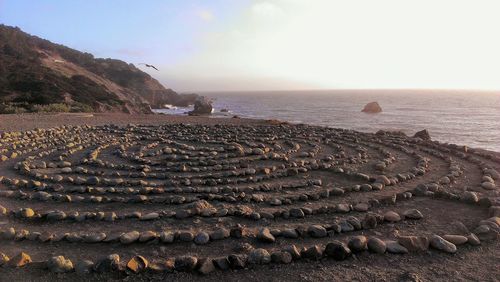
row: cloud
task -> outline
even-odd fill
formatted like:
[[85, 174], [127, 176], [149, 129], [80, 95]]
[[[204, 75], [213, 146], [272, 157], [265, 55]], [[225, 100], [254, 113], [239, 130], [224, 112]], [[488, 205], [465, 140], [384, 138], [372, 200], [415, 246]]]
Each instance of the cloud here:
[[197, 17], [203, 21], [208, 22], [212, 21], [214, 19], [214, 15], [211, 10], [203, 8], [197, 8], [196, 12], [195, 13]]
[[[240, 13], [234, 16], [234, 20], [214, 30], [208, 30], [197, 44], [200, 51], [175, 66], [175, 70], [185, 76], [191, 76], [199, 81], [198, 88], [234, 88], [237, 83], [243, 88], [252, 87], [261, 88], [270, 84], [259, 86], [256, 79], [246, 82], [244, 78], [276, 78], [276, 88], [292, 88], [297, 86], [289, 81], [295, 81], [322, 88], [340, 87], [351, 88], [456, 88], [499, 89], [500, 85], [497, 75], [500, 64], [500, 40], [493, 36], [500, 20], [494, 13], [500, 8], [498, 0], [486, 0], [478, 2], [463, 0], [423, 0], [414, 2], [395, 0], [354, 0], [350, 1], [336, 0], [315, 0], [313, 5], [307, 0], [254, 0]], [[200, 72], [206, 76], [199, 79]]]
[[254, 4], [251, 8], [252, 13], [256, 15], [256, 16], [272, 18], [279, 16], [282, 16], [284, 12], [279, 6], [274, 3], [267, 1], [263, 2], [258, 2]]

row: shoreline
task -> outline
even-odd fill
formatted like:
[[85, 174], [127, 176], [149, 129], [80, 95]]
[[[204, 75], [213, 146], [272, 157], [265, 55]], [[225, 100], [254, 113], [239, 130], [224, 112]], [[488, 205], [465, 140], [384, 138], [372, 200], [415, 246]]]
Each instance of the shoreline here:
[[[177, 124], [182, 123], [189, 124], [212, 125], [220, 124], [237, 125], [266, 125], [287, 124], [295, 126], [303, 124], [310, 126], [324, 127], [325, 126], [302, 123], [297, 123], [275, 119], [254, 118], [242, 117], [235, 118], [229, 117], [175, 115], [162, 113], [146, 114], [105, 113], [24, 113], [22, 114], [0, 114], [0, 133], [4, 131], [20, 131], [31, 130], [37, 128], [46, 128], [55, 127], [63, 125], [104, 125], [109, 124], [120, 125], [135, 124], [148, 125]], [[500, 157], [500, 152], [476, 147], [466, 147]], [[371, 132], [357, 131], [363, 133], [374, 134], [379, 130], [375, 129]], [[450, 142], [437, 141], [444, 145]], [[331, 127], [334, 128], [342, 128], [340, 127]]]

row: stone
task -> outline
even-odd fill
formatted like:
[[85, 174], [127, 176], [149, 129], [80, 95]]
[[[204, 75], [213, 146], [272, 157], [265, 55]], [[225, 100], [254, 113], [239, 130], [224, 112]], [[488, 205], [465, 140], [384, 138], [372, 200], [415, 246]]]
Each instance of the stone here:
[[1, 205], [0, 206], [0, 216], [6, 215], [7, 213], [7, 209]]
[[0, 254], [0, 267], [5, 264], [9, 261], [9, 257], [3, 253], [1, 251]]
[[160, 273], [166, 273], [166, 272], [170, 273], [174, 271], [175, 267], [175, 260], [172, 258], [168, 258], [160, 261], [149, 263], [148, 270], [149, 270], [153, 272]]
[[369, 251], [373, 253], [382, 254], [386, 252], [386, 247], [387, 249], [385, 242], [380, 239], [375, 237], [372, 237], [368, 239], [367, 246]]
[[337, 188], [333, 188], [330, 190], [330, 194], [336, 196], [340, 196], [344, 194], [345, 193], [343, 189]]
[[319, 225], [310, 225], [308, 229], [308, 233], [311, 237], [318, 238], [326, 237], [327, 235], [327, 231], [323, 226]]
[[495, 190], [496, 188], [495, 184], [490, 182], [483, 182], [481, 185], [481, 187], [487, 190]]
[[423, 236], [399, 236], [397, 239], [399, 244], [400, 244], [410, 251], [415, 252], [419, 252], [427, 251], [429, 247], [429, 241], [427, 237]]
[[22, 267], [32, 262], [32, 260], [30, 256], [26, 253], [22, 252], [18, 254], [10, 259], [6, 264], [7, 266], [12, 267]]
[[369, 207], [370, 206], [366, 203], [359, 203], [354, 206], [354, 210], [360, 212], [364, 212], [368, 211]]
[[147, 259], [142, 256], [138, 255], [133, 257], [127, 262], [126, 267], [127, 269], [135, 273], [138, 273], [143, 271], [148, 268], [149, 263]]
[[157, 233], [153, 231], [145, 231], [141, 233], [140, 232], [140, 236], [138, 240], [138, 241], [142, 243], [154, 240], [159, 237], [158, 236]]
[[373, 229], [377, 227], [378, 223], [377, 217], [373, 214], [367, 214], [364, 218], [362, 222], [362, 227], [365, 229]]
[[480, 239], [474, 234], [472, 233], [467, 236], [467, 242], [471, 245], [476, 246], [481, 245]]
[[486, 224], [482, 224], [477, 227], [477, 228], [473, 230], [473, 232], [480, 240], [485, 241], [489, 241], [498, 239], [500, 236], [500, 234], [490, 226]]
[[52, 233], [47, 232], [43, 232], [38, 236], [38, 240], [41, 242], [47, 242], [51, 240], [54, 236]]
[[291, 245], [285, 246], [283, 249], [283, 251], [289, 253], [292, 257], [292, 259], [299, 259], [301, 256], [299, 249], [294, 245], [293, 244]]
[[189, 231], [183, 231], [179, 232], [179, 240], [183, 242], [189, 242], [193, 241], [194, 237], [194, 236], [193, 232]]
[[433, 235], [430, 239], [430, 246], [437, 250], [443, 251], [444, 252], [453, 254], [457, 251], [457, 247], [452, 243], [437, 235]]
[[474, 204], [479, 202], [479, 198], [475, 192], [466, 191], [463, 195], [463, 200], [468, 203]]
[[403, 246], [396, 241], [390, 240], [386, 240], [385, 242], [386, 246], [386, 250], [388, 253], [395, 254], [406, 254], [408, 253], [408, 249]]
[[423, 140], [431, 140], [431, 137], [427, 129], [425, 129], [420, 131], [419, 131], [414, 134], [413, 138], [419, 138]]
[[248, 252], [254, 249], [254, 248], [251, 244], [244, 242], [239, 242], [234, 248], [235, 251], [240, 252]]
[[234, 227], [230, 230], [230, 236], [234, 238], [239, 238], [237, 239], [247, 236], [247, 231], [243, 226], [239, 225], [238, 225]]
[[371, 102], [367, 104], [366, 104], [362, 110], [362, 112], [369, 113], [378, 113], [382, 112], [382, 109], [378, 103], [379, 102]]
[[411, 219], [415, 220], [422, 219], [423, 217], [422, 213], [419, 210], [415, 209], [412, 209], [405, 211], [403, 214], [406, 219]]
[[6, 240], [13, 240], [15, 238], [16, 234], [16, 230], [12, 227], [11, 227], [4, 230], [0, 230], [0, 238]]
[[338, 204], [336, 208], [336, 211], [340, 213], [348, 213], [350, 210], [350, 206], [348, 204], [344, 204], [340, 203], [342, 204]]
[[197, 233], [194, 239], [195, 244], [202, 245], [206, 244], [210, 241], [210, 237], [208, 233], [202, 231], [202, 232]]
[[344, 260], [351, 255], [351, 251], [345, 243], [338, 241], [334, 241], [332, 242], [327, 244], [324, 252], [327, 256], [339, 261]]
[[456, 245], [462, 245], [466, 243], [467, 243], [468, 240], [466, 236], [456, 235], [443, 235], [442, 238]]
[[83, 236], [83, 241], [87, 243], [97, 243], [103, 241], [105, 238], [106, 240], [106, 234], [102, 232], [100, 233], [95, 233], [87, 234]]
[[83, 261], [78, 261], [75, 265], [75, 271], [77, 274], [78, 275], [83, 276], [88, 274], [92, 272], [94, 265], [95, 264], [91, 261], [87, 260], [81, 260]]
[[397, 213], [393, 211], [387, 211], [384, 215], [384, 220], [388, 222], [399, 222], [401, 219], [400, 215]]
[[273, 236], [268, 228], [263, 228], [261, 229], [260, 229], [257, 235], [257, 239], [263, 242], [270, 243], [272, 243], [276, 240], [274, 236]]
[[229, 262], [230, 268], [235, 269], [241, 269], [245, 268], [247, 260], [247, 257], [243, 255], [239, 255], [233, 254], [228, 256], [228, 260]]
[[151, 220], [155, 220], [159, 218], [160, 217], [158, 213], [154, 212], [141, 216], [140, 220], [145, 221]]
[[228, 258], [226, 257], [222, 257], [224, 258], [217, 258], [213, 260], [214, 265], [219, 269], [224, 270], [228, 270], [230, 268], [230, 264]]
[[64, 212], [60, 211], [51, 211], [53, 212], [49, 212], [46, 216], [47, 220], [52, 221], [64, 220], [66, 218], [66, 214]]
[[27, 218], [32, 218], [35, 214], [35, 212], [30, 208], [23, 208], [20, 213], [22, 217]]
[[252, 250], [248, 256], [248, 263], [251, 264], [267, 264], [271, 261], [271, 257], [268, 251], [264, 249], [260, 248]]
[[305, 216], [305, 215], [302, 209], [298, 208], [292, 208], [294, 209], [290, 209], [290, 215], [291, 217], [300, 218], [304, 218]]
[[292, 255], [288, 252], [284, 251], [279, 251], [271, 254], [271, 261], [275, 263], [282, 264], [287, 264], [291, 263], [292, 259]]
[[108, 272], [120, 270], [120, 258], [118, 254], [111, 254], [111, 255], [101, 258], [94, 266], [94, 271], [98, 272], [99, 273], [106, 273]]
[[174, 242], [175, 236], [176, 235], [172, 232], [166, 231], [162, 231], [160, 234], [160, 238], [161, 242], [166, 243], [170, 243]]
[[198, 268], [197, 270], [200, 274], [205, 275], [206, 275], [214, 271], [215, 271], [215, 267], [214, 262], [212, 259], [207, 258], [203, 258], [198, 261]]
[[339, 224], [340, 224], [341, 232], [345, 233], [346, 232], [351, 232], [355, 230], [354, 226], [353, 226], [348, 222], [346, 220], [342, 220]]
[[315, 245], [305, 249], [301, 252], [301, 257], [313, 260], [319, 260], [323, 255], [323, 251], [320, 246], [316, 245]]
[[372, 190], [373, 189], [371, 185], [369, 184], [365, 184], [367, 183], [363, 184], [360, 186], [360, 190], [364, 192], [367, 192]]
[[348, 246], [351, 251], [355, 253], [360, 252], [366, 251], [368, 249], [367, 244], [367, 238], [364, 236], [361, 235], [357, 236], [351, 237], [348, 243]]
[[352, 216], [347, 216], [345, 220], [351, 225], [353, 226], [355, 230], [359, 230], [362, 229], [362, 224], [360, 220], [356, 217]]
[[139, 239], [141, 234], [137, 231], [130, 231], [132, 232], [128, 232], [121, 235], [119, 239], [122, 244], [130, 244], [135, 242]]
[[221, 240], [230, 237], [230, 232], [228, 229], [224, 228], [218, 228], [210, 234], [210, 239], [215, 240]]
[[47, 262], [47, 268], [51, 271], [55, 273], [64, 273], [68, 272], [73, 271], [74, 267], [72, 262], [68, 259], [66, 259], [62, 256], [57, 256], [50, 258]]
[[295, 229], [289, 228], [281, 231], [281, 236], [283, 236], [285, 238], [295, 239], [299, 238], [299, 235]]
[[197, 257], [193, 256], [183, 256], [175, 259], [175, 265], [174, 263], [175, 270], [180, 271], [190, 271], [194, 270], [196, 266], [198, 261]]

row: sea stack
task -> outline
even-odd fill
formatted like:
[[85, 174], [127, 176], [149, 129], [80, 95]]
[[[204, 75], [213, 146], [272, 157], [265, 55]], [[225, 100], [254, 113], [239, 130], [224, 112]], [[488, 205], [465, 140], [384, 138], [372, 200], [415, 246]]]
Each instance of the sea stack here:
[[189, 115], [207, 115], [211, 114], [213, 109], [211, 101], [208, 98], [201, 96], [194, 102], [194, 107], [193, 111], [191, 111], [190, 110]]
[[366, 104], [362, 111], [362, 112], [369, 113], [379, 113], [383, 111], [378, 103], [379, 102], [371, 102], [367, 104]]

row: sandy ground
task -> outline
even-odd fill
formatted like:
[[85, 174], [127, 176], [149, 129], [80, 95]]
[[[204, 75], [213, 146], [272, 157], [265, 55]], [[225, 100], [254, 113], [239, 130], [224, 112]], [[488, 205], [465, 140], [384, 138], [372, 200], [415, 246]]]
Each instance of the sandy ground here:
[[107, 124], [126, 125], [131, 123], [136, 124], [141, 124], [156, 125], [182, 123], [187, 124], [204, 124], [208, 125], [223, 124], [232, 124], [236, 125], [245, 124], [262, 124], [266, 122], [262, 120], [239, 118], [209, 118], [202, 116], [178, 116], [158, 114], [154, 115], [150, 114], [131, 114], [109, 113], [74, 113], [62, 113], [58, 114], [26, 114], [18, 115], [14, 114], [4, 115], [0, 115], [0, 130], [10, 131], [17, 130], [30, 130], [36, 128], [45, 128], [54, 127], [62, 125], [100, 125]]
[[[287, 265], [273, 264], [240, 270], [216, 271], [204, 277], [198, 274], [181, 272], [160, 274], [146, 273], [129, 276], [122, 274], [94, 274], [81, 277], [73, 273], [56, 275], [43, 268], [41, 262], [22, 269], [0, 268], [0, 282], [7, 281], [159, 281], [167, 280], [176, 281], [394, 281], [500, 281], [500, 242], [496, 241], [482, 242], [481, 246], [461, 246], [456, 254], [447, 254], [434, 250], [417, 253], [413, 252], [403, 255], [379, 255], [365, 252], [340, 262], [325, 258], [318, 261], [303, 260]], [[488, 208], [435, 199], [418, 198], [394, 205], [375, 208], [373, 212], [382, 213], [391, 210], [400, 213], [412, 208], [420, 209], [425, 218], [417, 222], [407, 221], [384, 225], [372, 230], [362, 230], [339, 235], [333, 239], [345, 240], [352, 235], [363, 235], [394, 239], [395, 234], [411, 235], [452, 234], [457, 232], [450, 222], [460, 221], [470, 230], [474, 229], [478, 221], [490, 217]], [[124, 125], [130, 124], [151, 125], [188, 124], [251, 126], [257, 128], [262, 125], [278, 124], [274, 121], [233, 118], [217, 118], [156, 115], [99, 114], [28, 114], [24, 115], [0, 115], [0, 131], [20, 131], [64, 125], [103, 125], [107, 124]], [[19, 228], [37, 228], [41, 230], [76, 230], [101, 229], [105, 231], [127, 231], [123, 228], [133, 228], [140, 230], [170, 228], [211, 228], [215, 225], [241, 223], [250, 228], [294, 226], [309, 224], [325, 224], [335, 217], [342, 219], [345, 215], [324, 214], [298, 219], [254, 221], [235, 217], [216, 222], [210, 218], [174, 220], [167, 220], [156, 223], [127, 220], [119, 221], [110, 225], [103, 225], [93, 220], [80, 225], [66, 222], [31, 224], [19, 219], [9, 219], [8, 223]], [[82, 258], [93, 258], [114, 252], [118, 253], [125, 259], [137, 253], [147, 256], [164, 255], [157, 245], [151, 244], [127, 246], [99, 244], [58, 243], [16, 242], [0, 241], [0, 251], [13, 256], [18, 249], [31, 254], [34, 261], [44, 261], [49, 255], [62, 254], [75, 261]], [[446, 161], [429, 154], [424, 145], [418, 145], [419, 153], [430, 159], [430, 169], [424, 176], [380, 191], [350, 193], [341, 197], [303, 203], [294, 203], [289, 207], [303, 207], [316, 208], [324, 204], [336, 204], [346, 202], [360, 202], [376, 197], [390, 195], [396, 191], [409, 191], [419, 184], [438, 179], [448, 173], [449, 166]], [[499, 198], [499, 187], [492, 191], [483, 190], [480, 186], [482, 174], [478, 166], [462, 158], [458, 162], [464, 173], [445, 188], [448, 192], [461, 193], [466, 189], [477, 192], [480, 196]], [[188, 254], [214, 255], [226, 255], [242, 244], [236, 240], [223, 240], [202, 246], [186, 243], [174, 244], [166, 250], [168, 256]], [[384, 148], [394, 155], [397, 161], [387, 168], [387, 173], [395, 174], [406, 171], [415, 165], [414, 157], [388, 146]], [[251, 239], [244, 241], [257, 247], [278, 249], [290, 243], [300, 246], [323, 245], [332, 240], [330, 237], [317, 239], [279, 240], [271, 245], [262, 245]], [[0, 198], [0, 204], [11, 210], [28, 205], [36, 210], [45, 211], [55, 208], [50, 203]], [[332, 187], [351, 185], [354, 181], [319, 171], [310, 171], [306, 177], [323, 179], [323, 186]], [[142, 206], [134, 205], [98, 204], [99, 209], [105, 211], [132, 211], [138, 208], [144, 213], [167, 207], [156, 204]], [[373, 165], [384, 156], [372, 147], [367, 147], [370, 158], [364, 163], [345, 165], [370, 174], [376, 174]], [[95, 207], [88, 204], [53, 204], [64, 211], [73, 210], [85, 211]], [[12, 170], [14, 159], [0, 165], [0, 175], [15, 176], [16, 171]], [[348, 141], [338, 143], [347, 155], [354, 156], [356, 151]], [[257, 211], [271, 211], [278, 208], [262, 204], [248, 204]], [[322, 146], [318, 156], [334, 154], [335, 150], [327, 146]], [[119, 162], [110, 152], [103, 151], [100, 156], [105, 160]], [[285, 195], [294, 195], [308, 191], [301, 188], [287, 190]], [[485, 158], [484, 162], [499, 171], [500, 165]], [[314, 148], [303, 142], [301, 150], [306, 151]], [[291, 183], [297, 179], [289, 177], [280, 181]], [[280, 196], [280, 191], [268, 193], [273, 196]], [[369, 135], [362, 145], [369, 145]], [[72, 156], [75, 160], [84, 155]], [[363, 217], [362, 213], [352, 215]], [[260, 165], [265, 162], [254, 162]], [[140, 149], [133, 147], [131, 151]]]

